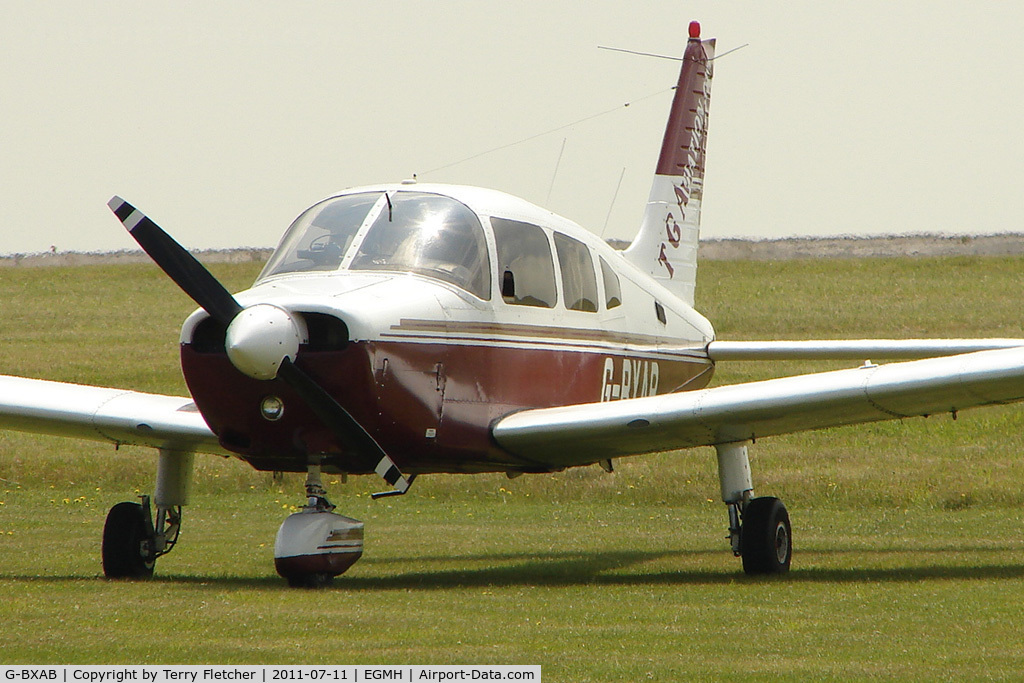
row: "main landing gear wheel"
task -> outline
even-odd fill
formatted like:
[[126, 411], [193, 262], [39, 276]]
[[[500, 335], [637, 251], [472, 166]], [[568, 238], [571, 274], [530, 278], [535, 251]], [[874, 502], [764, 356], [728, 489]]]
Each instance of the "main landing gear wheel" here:
[[108, 513], [104, 527], [102, 545], [102, 561], [104, 573], [107, 578], [123, 578], [144, 579], [152, 577], [155, 565], [156, 553], [148, 519], [144, 507], [138, 503], [123, 502], [114, 506]]
[[748, 575], [758, 575], [779, 574], [789, 571], [792, 553], [792, 541], [790, 520], [786, 508], [778, 498], [770, 497], [761, 497], [750, 500], [743, 512], [743, 522], [741, 528], [741, 553], [744, 572]]

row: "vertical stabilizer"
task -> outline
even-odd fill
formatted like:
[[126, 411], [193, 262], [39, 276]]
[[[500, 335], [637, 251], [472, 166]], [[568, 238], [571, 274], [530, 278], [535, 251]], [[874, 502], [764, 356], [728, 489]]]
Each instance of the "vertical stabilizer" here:
[[690, 37], [686, 48], [656, 171], [640, 230], [625, 254], [630, 261], [653, 276], [688, 304], [693, 305], [697, 263], [697, 253], [712, 69], [715, 40], [701, 41], [699, 23], [691, 22], [689, 32]]

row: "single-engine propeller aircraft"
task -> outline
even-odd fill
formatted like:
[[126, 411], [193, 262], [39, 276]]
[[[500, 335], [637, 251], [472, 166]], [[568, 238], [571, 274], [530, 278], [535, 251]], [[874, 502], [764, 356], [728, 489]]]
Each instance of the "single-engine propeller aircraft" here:
[[[776, 497], [755, 497], [747, 450], [756, 438], [804, 430], [946, 412], [1024, 399], [1024, 340], [875, 340], [779, 342], [718, 342], [712, 324], [693, 309], [699, 223], [715, 40], [702, 40], [696, 21], [691, 26], [648, 204], [634, 242], [621, 253], [569, 220], [500, 192], [472, 187], [406, 183], [351, 188], [312, 206], [295, 220], [252, 287], [232, 296], [194, 257], [133, 206], [115, 196], [108, 205], [151, 258], [201, 307], [185, 319], [180, 336], [181, 367], [192, 397], [182, 398], [13, 377], [0, 377], [0, 427], [159, 448], [154, 496], [112, 507], [103, 530], [102, 562], [107, 577], [147, 577], [177, 542], [195, 452], [235, 456], [261, 471], [307, 472], [304, 507], [284, 521], [275, 540], [275, 569], [293, 585], [318, 585], [345, 571], [362, 553], [362, 524], [333, 512], [320, 473], [377, 474], [388, 483], [384, 495], [401, 495], [421, 474], [503, 472], [513, 476], [598, 464], [610, 471], [616, 457], [702, 446], [715, 447], [733, 551], [749, 574], [782, 573], [790, 568], [792, 547], [789, 514]], [[732, 359], [821, 358], [900, 359], [904, 361], [707, 389], [717, 362]]]

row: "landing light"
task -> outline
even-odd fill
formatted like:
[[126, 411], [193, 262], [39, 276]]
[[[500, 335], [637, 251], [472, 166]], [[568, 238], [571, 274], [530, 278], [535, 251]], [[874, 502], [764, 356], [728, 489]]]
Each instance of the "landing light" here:
[[282, 400], [276, 396], [267, 396], [262, 401], [260, 407], [261, 414], [267, 421], [278, 421], [283, 415], [284, 409], [284, 405]]

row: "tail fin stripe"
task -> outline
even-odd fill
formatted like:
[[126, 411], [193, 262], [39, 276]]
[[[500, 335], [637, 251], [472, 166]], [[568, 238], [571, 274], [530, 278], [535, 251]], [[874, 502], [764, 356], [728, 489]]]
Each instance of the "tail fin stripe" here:
[[653, 276], [685, 302], [693, 305], [700, 207], [702, 195], [710, 87], [713, 74], [710, 62], [714, 54], [715, 40], [702, 41], [691, 25], [691, 38], [686, 47], [649, 199], [639, 233], [625, 253], [628, 259]]

